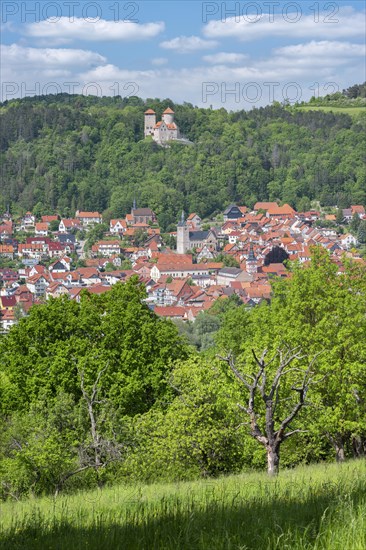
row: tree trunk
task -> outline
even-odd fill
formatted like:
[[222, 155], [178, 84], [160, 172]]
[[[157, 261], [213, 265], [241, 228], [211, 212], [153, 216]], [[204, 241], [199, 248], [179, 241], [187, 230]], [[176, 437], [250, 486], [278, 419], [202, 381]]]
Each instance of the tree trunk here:
[[345, 458], [344, 443], [342, 439], [343, 438], [339, 438], [334, 441], [334, 445], [336, 456], [336, 461], [339, 463], [341, 463], [345, 461]]
[[279, 469], [280, 456], [279, 451], [279, 447], [274, 446], [270, 446], [268, 447], [267, 448], [267, 453], [268, 475], [272, 477], [278, 475]]
[[354, 458], [358, 458], [363, 457], [365, 456], [364, 447], [362, 439], [360, 436], [354, 436], [352, 439], [352, 446]]

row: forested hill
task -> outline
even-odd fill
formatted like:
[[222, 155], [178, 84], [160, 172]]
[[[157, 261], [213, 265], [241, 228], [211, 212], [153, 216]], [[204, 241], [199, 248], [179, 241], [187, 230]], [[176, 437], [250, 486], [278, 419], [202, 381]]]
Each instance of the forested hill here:
[[[65, 94], [10, 101], [0, 104], [1, 126], [1, 157], [0, 214], [9, 202], [13, 212], [35, 208], [41, 214], [57, 210], [63, 216], [72, 215], [76, 209], [107, 211], [108, 216], [119, 217], [129, 211], [135, 194], [139, 206], [148, 206], [155, 210], [164, 229], [176, 222], [180, 210], [195, 211], [204, 217], [220, 211], [232, 201], [251, 206], [258, 200], [276, 200], [288, 202], [299, 210], [307, 209], [314, 198], [324, 205], [346, 206], [366, 202], [365, 152], [366, 148], [366, 117], [305, 110], [277, 105], [246, 111], [233, 112], [196, 108], [189, 104], [178, 105], [170, 101], [72, 96]], [[168, 148], [162, 148], [150, 140], [143, 140], [144, 110], [154, 108], [159, 121], [162, 112], [169, 106], [174, 109], [181, 132], [195, 144], [190, 146], [174, 143]]]

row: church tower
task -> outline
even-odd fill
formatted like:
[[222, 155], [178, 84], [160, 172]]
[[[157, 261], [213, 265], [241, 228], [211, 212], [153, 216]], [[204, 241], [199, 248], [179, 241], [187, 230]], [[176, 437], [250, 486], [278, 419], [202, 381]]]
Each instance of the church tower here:
[[252, 274], [253, 274], [257, 273], [258, 269], [258, 265], [257, 260], [255, 256], [253, 248], [253, 244], [251, 242], [250, 247], [250, 249], [248, 257], [246, 261], [246, 269], [247, 273]]
[[148, 109], [144, 114], [145, 115], [144, 120], [145, 118], [144, 125], [144, 134], [145, 138], [148, 136], [153, 136], [154, 134], [154, 128], [156, 124], [156, 113], [152, 109]]
[[187, 223], [185, 219], [184, 211], [182, 211], [181, 220], [178, 224], [177, 229], [177, 254], [184, 254], [190, 249], [189, 228]]

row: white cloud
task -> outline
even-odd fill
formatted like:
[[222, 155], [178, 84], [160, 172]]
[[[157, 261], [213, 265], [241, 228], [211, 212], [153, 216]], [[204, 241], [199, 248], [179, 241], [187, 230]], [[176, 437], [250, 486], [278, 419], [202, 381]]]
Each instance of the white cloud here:
[[153, 58], [151, 62], [154, 66], [160, 66], [164, 65], [168, 63], [168, 59], [167, 58], [159, 57], [157, 58]]
[[16, 44], [9, 45], [0, 45], [0, 55], [2, 62], [3, 68], [7, 67], [16, 68], [24, 67], [26, 69], [33, 69], [41, 72], [45, 69], [53, 68], [57, 69], [64, 68], [87, 67], [99, 65], [106, 62], [106, 58], [99, 54], [91, 51], [79, 49], [43, 48], [22, 47]]
[[67, 17], [61, 17], [58, 21], [46, 20], [26, 25], [24, 31], [27, 36], [43, 39], [47, 38], [55, 43], [69, 43], [75, 40], [82, 40], [98, 42], [115, 41], [134, 41], [147, 39], [155, 37], [164, 30], [165, 24], [160, 22], [141, 24], [130, 21], [109, 21], [101, 19], [97, 21], [93, 21], [81, 18], [75, 18], [72, 20]]
[[319, 21], [316, 21], [315, 13], [307, 15], [304, 7], [301, 12], [272, 14], [263, 13], [257, 17], [253, 15], [234, 17], [221, 20], [211, 20], [203, 28], [204, 35], [208, 38], [218, 38], [233, 37], [244, 42], [266, 39], [271, 37], [304, 38], [334, 39], [354, 37], [358, 36], [363, 37], [365, 33], [365, 13], [349, 7], [342, 7], [333, 16], [328, 12], [319, 14]]
[[[69, 92], [68, 83], [73, 81], [79, 85], [71, 90], [75, 93], [91, 93], [99, 95], [112, 95], [150, 97], [169, 97], [178, 102], [188, 101], [198, 105], [241, 109], [268, 104], [274, 99], [281, 101], [286, 97], [293, 99], [300, 90], [299, 100], [309, 99], [314, 93], [314, 82], [319, 82], [319, 95], [340, 89], [365, 79], [365, 69], [362, 55], [363, 47], [348, 42], [326, 41], [311, 41], [274, 49], [268, 57], [260, 59], [246, 59], [244, 63], [237, 64], [229, 63], [235, 58], [227, 58], [225, 63], [217, 63], [221, 55], [203, 56], [206, 62], [192, 67], [178, 68], [165, 67], [160, 61], [153, 66], [146, 62], [147, 70], [131, 70], [108, 63], [104, 57], [92, 51], [60, 48], [27, 48], [16, 45], [3, 47], [2, 54], [3, 68], [3, 81], [11, 85], [4, 90], [9, 93], [3, 99], [24, 96], [23, 85], [26, 90], [36, 90], [36, 94], [55, 92], [47, 87], [56, 82], [60, 87], [59, 91]], [[207, 101], [203, 101], [203, 90], [208, 90]], [[335, 87], [327, 88], [328, 83], [335, 83]], [[255, 101], [248, 100], [254, 95]]]
[[[286, 97], [298, 100], [306, 100], [316, 93], [321, 95], [342, 89], [357, 81], [360, 73], [360, 66], [355, 65], [347, 73], [347, 60], [341, 75], [334, 71], [334, 67], [323, 65], [315, 66], [300, 64], [288, 58], [273, 58], [265, 60], [260, 64], [253, 62], [251, 66], [238, 67], [219, 65], [179, 69], [156, 69], [148, 71], [127, 71], [113, 65], [95, 68], [80, 75], [81, 80], [88, 82], [98, 82], [105, 91], [112, 88], [115, 82], [120, 82], [120, 91], [127, 82], [134, 91], [133, 95], [144, 97], [169, 97], [178, 102], [188, 101], [203, 106], [223, 107], [235, 110], [268, 104], [274, 100], [281, 101]], [[319, 82], [317, 92], [314, 91], [314, 82]]]
[[160, 43], [160, 46], [165, 49], [174, 50], [180, 53], [190, 53], [199, 50], [204, 50], [211, 49], [217, 46], [217, 42], [210, 40], [205, 40], [199, 37], [195, 36], [181, 36], [175, 38], [171, 40]]
[[327, 56], [327, 60], [333, 57], [340, 57], [338, 58], [365, 56], [366, 52], [366, 44], [356, 44], [348, 42], [330, 41], [311, 41], [311, 42], [300, 44], [287, 46], [275, 49], [274, 52], [277, 55], [296, 58], [318, 56]]
[[236, 53], [232, 53], [220, 52], [215, 54], [203, 56], [203, 60], [211, 64], [238, 64], [248, 59], [248, 57], [246, 54]]

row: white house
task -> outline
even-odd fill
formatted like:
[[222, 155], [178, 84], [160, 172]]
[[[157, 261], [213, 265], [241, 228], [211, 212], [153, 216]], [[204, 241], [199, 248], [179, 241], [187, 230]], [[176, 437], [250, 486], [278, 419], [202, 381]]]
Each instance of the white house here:
[[102, 217], [100, 213], [98, 212], [89, 212], [77, 211], [76, 214], [76, 219], [84, 226], [82, 227], [87, 227], [96, 224], [101, 224], [102, 222]]
[[114, 220], [110, 220], [110, 233], [117, 234], [121, 234], [125, 232], [127, 228], [127, 224], [125, 220], [119, 219], [112, 219]]
[[48, 224], [43, 222], [40, 222], [35, 224], [35, 235], [38, 236], [48, 236]]
[[340, 242], [343, 248], [347, 249], [352, 248], [352, 247], [357, 245], [358, 242], [356, 237], [355, 237], [351, 234], [345, 234], [340, 237]]
[[24, 216], [21, 221], [20, 230], [28, 231], [29, 230], [33, 230], [34, 228], [36, 218], [35, 217], [31, 212], [27, 212]]

